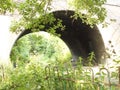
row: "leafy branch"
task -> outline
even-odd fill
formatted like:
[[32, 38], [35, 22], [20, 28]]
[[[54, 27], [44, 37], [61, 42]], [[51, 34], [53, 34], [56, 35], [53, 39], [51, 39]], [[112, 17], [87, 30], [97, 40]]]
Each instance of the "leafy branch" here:
[[[25, 0], [20, 2], [12, 0], [1, 0], [0, 3], [1, 3], [0, 8], [0, 12], [5, 14], [7, 12], [11, 13], [12, 12], [16, 13], [16, 11], [18, 12], [20, 17], [18, 21], [14, 21], [14, 22], [11, 27], [11, 31], [13, 32], [17, 32], [17, 33], [23, 30], [28, 30], [35, 31], [44, 30], [47, 24], [49, 26], [48, 31], [50, 31], [52, 32], [58, 28], [64, 29], [64, 26], [62, 26], [62, 22], [58, 20], [56, 19], [52, 13], [48, 13], [52, 10], [51, 5], [53, 1], [54, 0]], [[95, 26], [93, 25], [96, 24], [104, 23], [104, 22], [106, 15], [106, 9], [101, 5], [105, 4], [106, 0], [68, 0], [69, 6], [69, 7], [73, 7], [73, 8], [75, 11], [75, 15], [73, 16], [75, 19], [80, 18], [82, 19], [83, 23], [85, 23], [91, 26]], [[61, 24], [59, 23], [61, 22]]]

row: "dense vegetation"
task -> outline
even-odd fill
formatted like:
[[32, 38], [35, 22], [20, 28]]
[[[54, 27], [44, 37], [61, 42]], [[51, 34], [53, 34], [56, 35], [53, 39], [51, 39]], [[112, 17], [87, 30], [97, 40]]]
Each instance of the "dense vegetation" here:
[[[52, 13], [49, 13], [52, 9], [51, 5], [53, 0], [24, 0], [19, 2], [18, 0], [0, 0], [0, 13], [3, 14], [10, 14], [14, 16], [14, 14], [19, 13], [19, 20], [17, 21], [13, 21], [13, 23], [11, 27], [11, 31], [18, 33], [24, 30], [30, 30], [34, 32], [37, 32], [44, 29], [46, 31], [52, 33], [51, 37], [49, 39], [44, 36], [40, 35], [39, 33], [35, 33], [27, 35], [19, 39], [15, 44], [12, 50], [11, 55], [11, 60], [15, 65], [15, 67], [5, 67], [1, 65], [0, 72], [0, 90], [79, 90], [77, 89], [86, 90], [96, 90], [100, 89], [104, 90], [108, 90], [110, 88], [105, 86], [103, 81], [106, 79], [106, 75], [103, 71], [101, 76], [101, 72], [96, 72], [94, 79], [91, 79], [91, 72], [90, 70], [86, 71], [83, 66], [81, 62], [82, 62], [82, 58], [80, 57], [75, 67], [73, 67], [71, 61], [70, 63], [70, 58], [71, 56], [69, 51], [68, 48], [66, 52], [65, 53], [65, 49], [63, 52], [63, 48], [64, 44], [62, 44], [59, 38], [53, 35], [56, 35], [56, 29], [61, 28], [61, 30], [65, 30], [65, 26], [62, 25], [62, 21], [58, 19], [55, 19]], [[80, 17], [81, 18], [83, 22], [92, 26], [95, 24], [104, 23], [104, 20], [106, 16], [106, 10], [101, 6], [107, 1], [105, 0], [67, 0], [68, 5], [74, 9], [75, 13], [74, 18], [76, 19]], [[88, 58], [89, 59], [88, 63], [88, 67], [92, 66], [92, 60], [94, 57], [93, 51]], [[118, 75], [115, 71], [110, 76], [118, 79]], [[118, 65], [120, 64], [120, 60], [118, 59], [113, 61]], [[112, 66], [108, 67], [111, 68], [115, 68], [116, 71], [118, 67], [114, 66]], [[45, 26], [47, 25], [51, 26], [50, 27], [46, 29]], [[116, 88], [112, 87], [111, 88], [113, 89], [113, 90]], [[103, 66], [99, 68], [103, 68], [105, 66]], [[53, 22], [57, 22], [56, 24]]]
[[46, 32], [35, 32], [37, 33], [33, 33], [26, 35], [18, 40], [13, 47], [11, 53], [11, 61], [15, 63], [17, 63], [17, 65], [21, 64], [25, 64], [34, 60], [46, 65], [55, 62], [53, 63], [58, 62], [64, 63], [67, 62], [69, 60], [71, 60], [71, 54], [68, 47], [66, 45], [60, 38], [54, 35], [52, 35]]
[[[73, 67], [70, 61], [64, 64], [59, 62], [57, 63], [53, 63], [46, 66], [39, 62], [35, 60], [30, 61], [30, 62], [23, 66], [24, 65], [20, 65], [15, 68], [6, 67], [6, 68], [1, 66], [1, 72], [0, 85], [0, 89], [3, 90], [80, 90], [100, 90], [110, 90], [108, 89], [115, 90], [119, 90], [119, 86], [118, 88], [113, 86], [117, 84], [112, 83], [113, 85], [109, 86], [103, 84], [106, 83], [111, 84], [109, 82], [109, 80], [112, 78], [116, 78], [118, 81], [118, 74], [115, 72], [113, 72], [113, 76], [111, 76], [108, 78], [109, 73], [106, 72], [106, 69], [104, 69], [104, 66], [100, 66], [101, 70], [103, 69], [104, 70], [100, 72], [98, 71], [93, 73], [93, 72], [90, 66], [92, 65], [90, 60], [89, 65], [87, 68], [83, 67], [82, 63], [82, 58], [79, 58], [78, 62], [77, 62], [75, 67]], [[90, 56], [88, 57], [92, 57], [94, 56]], [[119, 62], [120, 64], [120, 59]], [[117, 63], [118, 65], [118, 62]]]
[[[64, 29], [62, 25], [60, 19], [59, 21], [58, 19], [56, 24], [54, 23], [56, 20], [52, 14], [49, 14], [53, 8], [52, 9], [51, 5], [54, 0], [25, 0], [21, 1], [17, 0], [1, 0], [0, 3], [1, 3], [0, 8], [0, 12], [1, 14], [5, 14], [9, 12], [10, 13], [13, 15], [17, 13], [19, 13], [20, 17], [19, 16], [19, 21], [14, 21], [14, 22], [11, 29], [14, 32], [18, 32], [25, 29], [25, 30], [30, 29], [33, 31], [38, 31], [44, 29], [46, 24], [50, 24], [51, 27], [47, 30], [52, 32], [58, 28], [60, 28]], [[82, 20], [82, 21], [86, 23], [91, 25], [103, 23], [106, 16], [106, 11], [104, 7], [101, 6], [107, 1], [105, 0], [67, 0], [68, 7], [73, 8], [74, 12], [75, 10], [75, 15], [73, 16], [76, 20], [79, 16]]]

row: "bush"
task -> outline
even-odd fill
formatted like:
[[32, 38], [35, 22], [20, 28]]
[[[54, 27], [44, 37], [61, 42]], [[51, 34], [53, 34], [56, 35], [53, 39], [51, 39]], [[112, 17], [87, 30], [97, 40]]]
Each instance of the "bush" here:
[[[70, 61], [69, 61], [65, 63], [59, 63], [61, 62], [53, 63], [51, 64], [46, 66], [44, 65], [39, 61], [34, 60], [27, 63], [23, 66], [22, 64], [21, 66], [14, 68], [5, 68], [2, 70], [0, 71], [3, 71], [3, 77], [1, 77], [0, 86], [0, 90], [79, 90], [77, 89], [84, 90], [97, 90], [100, 86], [102, 89], [103, 90], [109, 90], [101, 83], [101, 79], [100, 77], [96, 78], [92, 78], [91, 76], [92, 74], [90, 70], [92, 70], [89, 68], [85, 69], [82, 64], [81, 62], [82, 62], [80, 58], [80, 61], [78, 61], [76, 66], [74, 68], [72, 65]], [[103, 75], [102, 77], [103, 79], [105, 75]], [[100, 75], [98, 72], [97, 75]]]
[[53, 63], [57, 61], [62, 62], [66, 62], [67, 60], [71, 60], [71, 55], [70, 51], [64, 42], [58, 37], [50, 34], [46, 32], [35, 32], [37, 33], [32, 33], [25, 36], [19, 39], [15, 44], [12, 49], [11, 55], [10, 58], [11, 56], [11, 61], [15, 63], [17, 63], [17, 65], [26, 63], [30, 62], [32, 60], [40, 61], [44, 64]]

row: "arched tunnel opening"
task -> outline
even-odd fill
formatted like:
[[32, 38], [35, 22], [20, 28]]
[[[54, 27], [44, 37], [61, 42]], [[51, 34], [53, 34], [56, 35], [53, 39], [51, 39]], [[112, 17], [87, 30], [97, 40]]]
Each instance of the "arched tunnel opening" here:
[[[103, 63], [105, 62], [103, 58], [102, 60], [102, 56], [104, 55], [105, 49], [104, 43], [101, 35], [96, 25], [92, 28], [88, 25], [82, 22], [82, 20], [80, 18], [76, 19], [70, 17], [74, 15], [74, 11], [66, 10], [62, 10], [60, 11], [54, 11], [53, 13], [55, 17], [55, 18], [60, 19], [62, 20], [62, 24], [65, 25], [65, 30], [57, 30], [56, 33], [61, 34], [61, 37], [60, 38], [66, 43], [69, 48], [71, 52], [73, 57], [73, 61], [79, 60], [77, 59], [80, 57], [82, 57], [84, 59], [83, 63], [87, 63], [86, 58], [87, 58], [89, 53], [94, 52], [95, 56], [94, 65], [99, 65], [97, 64]], [[25, 35], [29, 33], [31, 33], [31, 31], [27, 30], [26, 30], [22, 32], [18, 38], [20, 38]]]

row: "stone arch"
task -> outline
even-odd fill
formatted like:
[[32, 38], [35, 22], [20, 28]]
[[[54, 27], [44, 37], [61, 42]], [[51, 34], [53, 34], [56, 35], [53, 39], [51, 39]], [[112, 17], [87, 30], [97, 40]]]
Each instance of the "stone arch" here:
[[[96, 25], [92, 28], [88, 25], [84, 23], [81, 22], [83, 21], [79, 18], [76, 20], [70, 17], [73, 15], [74, 15], [74, 11], [68, 10], [60, 10], [58, 11], [51, 12], [54, 14], [55, 18], [58, 18], [62, 20], [62, 24], [66, 26], [65, 30], [57, 30], [56, 32], [59, 34], [61, 34], [61, 37], [60, 38], [67, 44], [70, 49], [71, 52], [73, 56], [73, 58], [75, 61], [79, 58], [77, 57], [83, 56], [81, 57], [85, 58], [87, 57], [89, 53], [93, 51], [95, 54], [95, 58], [96, 58], [95, 60], [96, 64], [105, 62], [102, 59], [103, 53], [105, 52], [105, 48], [103, 40], [101, 34], [98, 29]], [[18, 39], [25, 35], [29, 33], [31, 33], [31, 31], [30, 30], [26, 30], [24, 31], [19, 35], [17, 39]]]

